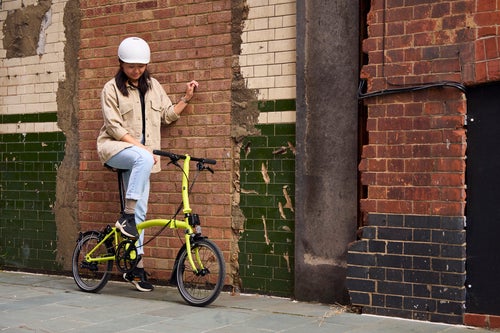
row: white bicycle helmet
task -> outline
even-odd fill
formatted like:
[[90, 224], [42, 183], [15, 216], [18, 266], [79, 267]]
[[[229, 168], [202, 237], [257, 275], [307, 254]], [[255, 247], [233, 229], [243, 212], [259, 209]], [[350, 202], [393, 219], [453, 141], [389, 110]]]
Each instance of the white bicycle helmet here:
[[137, 64], [148, 64], [150, 61], [150, 50], [149, 46], [146, 41], [138, 37], [130, 37], [123, 40], [120, 44], [118, 50], [118, 56], [120, 60], [126, 63]]

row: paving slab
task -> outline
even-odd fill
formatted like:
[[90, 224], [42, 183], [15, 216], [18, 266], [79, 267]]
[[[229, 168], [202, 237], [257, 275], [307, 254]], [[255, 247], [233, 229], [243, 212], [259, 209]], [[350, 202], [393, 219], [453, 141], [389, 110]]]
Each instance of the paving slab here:
[[149, 333], [153, 332], [212, 333], [253, 333], [257, 332], [316, 333], [398, 333], [403, 332], [426, 333], [479, 333], [492, 332], [485, 329], [377, 316], [348, 313], [338, 306], [315, 303], [294, 301], [289, 299], [257, 295], [222, 293], [214, 303], [206, 307], [193, 307], [186, 304], [179, 295], [176, 288], [165, 286], [157, 286], [153, 292], [143, 293], [139, 292], [128, 282], [111, 281], [98, 293], [86, 293], [79, 290], [71, 277], [36, 274], [22, 272], [0, 271], [0, 333], [21, 332], [69, 332], [73, 333], [84, 332], [130, 332]]

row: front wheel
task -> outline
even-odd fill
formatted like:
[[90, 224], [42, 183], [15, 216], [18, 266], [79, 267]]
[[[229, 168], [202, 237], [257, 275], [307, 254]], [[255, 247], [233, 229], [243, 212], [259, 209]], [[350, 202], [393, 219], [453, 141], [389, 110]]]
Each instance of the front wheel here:
[[192, 266], [189, 262], [187, 248], [184, 247], [179, 257], [176, 269], [176, 279], [178, 289], [182, 297], [188, 304], [196, 306], [205, 306], [212, 303], [219, 295], [223, 287], [225, 276], [225, 263], [222, 253], [215, 243], [207, 239], [201, 239], [194, 242], [191, 247], [191, 253], [197, 269], [193, 270]]
[[91, 251], [94, 251], [91, 257], [96, 258], [109, 256], [109, 252], [113, 249], [109, 249], [103, 244], [98, 247], [97, 246], [100, 241], [100, 233], [96, 231], [84, 234], [78, 241], [73, 253], [72, 260], [72, 272], [75, 282], [81, 290], [88, 292], [98, 292], [104, 287], [109, 280], [113, 264], [113, 260], [89, 262], [85, 260], [86, 255]]

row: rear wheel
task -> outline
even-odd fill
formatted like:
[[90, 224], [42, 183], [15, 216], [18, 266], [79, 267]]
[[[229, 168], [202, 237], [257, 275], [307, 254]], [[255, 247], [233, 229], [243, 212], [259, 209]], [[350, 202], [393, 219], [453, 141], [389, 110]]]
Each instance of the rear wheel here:
[[191, 305], [198, 306], [205, 306], [216, 300], [220, 293], [223, 287], [225, 276], [225, 265], [222, 253], [215, 243], [207, 239], [200, 239], [193, 243], [191, 249], [191, 253], [197, 269], [194, 271], [188, 259], [187, 247], [180, 254], [176, 270], [176, 277], [178, 289], [183, 299]]
[[92, 257], [97, 258], [106, 256], [110, 256], [107, 246], [103, 244], [96, 248], [97, 245], [100, 241], [100, 232], [91, 232], [83, 235], [81, 239], [78, 241], [73, 253], [72, 262], [72, 272], [75, 282], [81, 290], [88, 292], [98, 292], [104, 287], [109, 280], [113, 264], [113, 260], [110, 260], [98, 262], [89, 262], [85, 260], [86, 255], [93, 250]]

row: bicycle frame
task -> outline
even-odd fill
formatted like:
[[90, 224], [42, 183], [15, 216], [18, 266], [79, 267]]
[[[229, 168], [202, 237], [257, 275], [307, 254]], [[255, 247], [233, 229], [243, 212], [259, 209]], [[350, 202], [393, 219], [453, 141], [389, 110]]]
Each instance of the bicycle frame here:
[[[190, 222], [191, 212], [192, 212], [189, 201], [189, 188], [188, 183], [189, 179], [190, 165], [191, 157], [186, 153], [182, 168], [182, 198], [183, 212], [185, 217], [184, 220], [172, 219], [155, 219], [147, 220], [137, 225], [137, 227], [139, 234], [145, 229], [153, 227], [163, 227], [168, 226], [172, 229], [185, 229], [185, 244], [187, 249], [188, 259], [194, 272], [197, 273], [199, 271], [197, 267], [204, 268], [199, 258], [197, 258], [198, 266], [195, 263], [191, 251], [191, 240], [196, 234]], [[121, 235], [117, 230], [116, 227], [111, 227], [111, 232], [107, 233], [103, 239], [85, 256], [85, 260], [90, 263], [95, 262], [102, 262], [116, 259], [116, 253], [113, 253], [108, 256], [92, 257], [93, 253], [110, 238], [114, 236], [114, 243], [116, 247], [123, 239]]]
[[[191, 254], [191, 238], [195, 234], [192, 227], [189, 222], [190, 215], [192, 211], [190, 207], [189, 196], [189, 188], [188, 184], [190, 168], [189, 162], [190, 164], [191, 157], [186, 153], [182, 168], [183, 171], [182, 176], [182, 196], [183, 212], [185, 217], [184, 220], [170, 219], [155, 219], [147, 220], [137, 225], [137, 227], [139, 234], [145, 229], [158, 226], [163, 227], [169, 225], [171, 229], [185, 229], [185, 242], [188, 252], [188, 258], [194, 272], [198, 272]], [[199, 265], [202, 265], [198, 259]]]
[[[106, 243], [106, 242], [109, 238], [114, 237], [114, 244], [119, 244], [122, 240], [121, 233], [117, 232], [115, 227], [111, 228], [112, 232], [107, 233], [105, 236], [93, 249], [86, 254], [85, 259], [86, 261], [90, 263], [95, 262], [102, 262], [116, 259], [116, 254], [112, 253], [108, 256], [102, 256], [95, 258], [93, 257], [93, 253], [102, 245]], [[80, 235], [82, 237], [86, 234], [84, 233]]]

